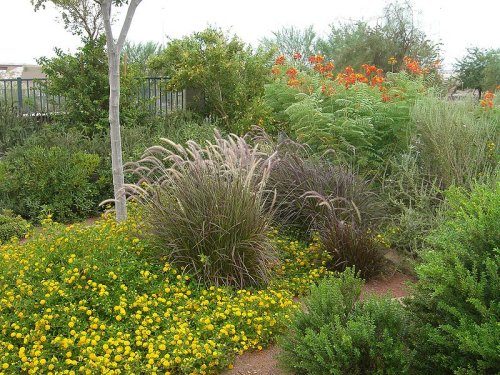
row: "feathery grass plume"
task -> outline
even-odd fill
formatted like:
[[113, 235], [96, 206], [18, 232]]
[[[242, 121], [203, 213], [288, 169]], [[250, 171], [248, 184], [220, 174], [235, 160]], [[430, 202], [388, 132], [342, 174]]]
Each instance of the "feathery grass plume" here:
[[[323, 158], [314, 158], [310, 156], [310, 151], [307, 146], [295, 142], [285, 137], [281, 137], [277, 142], [273, 142], [265, 133], [259, 133], [253, 138], [258, 142], [276, 153], [276, 159], [270, 172], [268, 184], [275, 197], [275, 222], [309, 236], [327, 214], [326, 206], [319, 204], [318, 200], [307, 198], [311, 191], [335, 201], [338, 209], [356, 207], [365, 222], [377, 222], [383, 215], [383, 208], [380, 200], [371, 188], [371, 182], [358, 175], [351, 166], [343, 165], [334, 165]], [[340, 216], [344, 219], [348, 219], [352, 213], [345, 210]]]
[[140, 178], [137, 183], [126, 187], [133, 196], [145, 207], [146, 221], [149, 233], [156, 244], [154, 256], [160, 259], [165, 258], [184, 271], [195, 275], [200, 282], [213, 285], [232, 285], [240, 288], [267, 283], [269, 275], [269, 267], [278, 259], [268, 235], [271, 229], [272, 204], [266, 204], [265, 189], [275, 154], [268, 155], [260, 151], [258, 146], [250, 146], [243, 138], [233, 135], [223, 138], [216, 131], [215, 142], [208, 142], [203, 146], [191, 141], [184, 146], [163, 139], [167, 147], [155, 146], [148, 149], [140, 161], [128, 165], [128, 170]]

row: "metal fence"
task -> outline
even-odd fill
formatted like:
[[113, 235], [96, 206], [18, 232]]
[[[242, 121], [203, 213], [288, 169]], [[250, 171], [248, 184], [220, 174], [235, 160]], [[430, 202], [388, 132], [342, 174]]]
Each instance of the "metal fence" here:
[[[48, 116], [59, 113], [64, 112], [64, 106], [65, 100], [63, 96], [58, 96], [48, 95], [45, 87], [48, 79], [28, 79], [16, 78], [14, 79], [0, 79], [0, 104], [5, 104], [9, 106], [21, 116]], [[186, 99], [185, 91], [178, 91], [174, 92], [166, 90], [166, 84], [169, 78], [161, 77], [147, 77], [139, 80], [137, 92], [137, 102], [146, 106], [150, 112], [156, 115], [162, 116], [175, 111], [181, 110], [186, 108], [185, 98]]]

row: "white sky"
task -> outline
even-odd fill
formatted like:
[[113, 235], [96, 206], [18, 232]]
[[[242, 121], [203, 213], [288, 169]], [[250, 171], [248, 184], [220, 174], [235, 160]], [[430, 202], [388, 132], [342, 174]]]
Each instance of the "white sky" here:
[[[236, 34], [246, 42], [256, 45], [260, 39], [285, 26], [307, 27], [312, 24], [319, 34], [328, 32], [328, 25], [336, 21], [354, 19], [373, 20], [380, 15], [388, 0], [352, 0], [346, 1], [324, 0], [307, 1], [259, 0], [248, 1], [222, 0], [205, 1], [193, 0], [189, 1], [143, 0], [138, 8], [130, 30], [128, 39], [135, 42], [152, 40], [159, 42], [189, 34], [194, 31], [200, 31], [208, 25], [215, 25]], [[442, 54], [445, 59], [445, 66], [450, 67], [458, 57], [463, 56], [467, 47], [477, 46], [483, 48], [500, 48], [500, 37], [498, 31], [500, 12], [500, 0], [459, 1], [455, 0], [414, 0], [413, 5], [418, 14], [421, 26], [432, 39], [443, 43]], [[52, 7], [35, 13], [29, 0], [0, 0], [0, 63], [35, 63], [35, 59], [42, 56], [54, 56], [53, 48], [57, 47], [73, 52], [80, 44], [79, 39], [69, 34], [57, 20], [57, 12]]]

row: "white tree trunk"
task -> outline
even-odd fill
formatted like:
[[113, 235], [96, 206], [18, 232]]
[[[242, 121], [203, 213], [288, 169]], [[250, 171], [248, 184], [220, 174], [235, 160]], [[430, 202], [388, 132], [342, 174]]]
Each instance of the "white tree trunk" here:
[[127, 220], [126, 198], [124, 188], [124, 174], [122, 156], [122, 151], [120, 125], [120, 55], [116, 48], [112, 51], [108, 50], [109, 74], [109, 84], [110, 88], [109, 105], [109, 116], [111, 144], [112, 162], [112, 170], [116, 215], [116, 221]]
[[142, 0], [131, 0], [128, 8], [126, 17], [118, 39], [115, 43], [111, 26], [111, 16], [112, 0], [101, 0], [101, 7], [106, 36], [109, 68], [109, 84], [110, 88], [109, 105], [109, 115], [112, 161], [112, 170], [116, 216], [116, 221], [122, 221], [127, 219], [127, 214], [125, 190], [120, 127], [120, 54], [133, 18], [136, 8]]

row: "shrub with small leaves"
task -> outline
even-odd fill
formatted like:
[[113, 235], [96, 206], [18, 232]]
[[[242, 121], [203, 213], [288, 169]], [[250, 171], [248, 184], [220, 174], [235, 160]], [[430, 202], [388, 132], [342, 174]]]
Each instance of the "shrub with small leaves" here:
[[12, 211], [8, 210], [0, 211], [0, 243], [5, 242], [14, 237], [21, 237], [25, 235], [29, 228], [28, 222], [21, 217], [14, 215]]
[[408, 301], [409, 308], [416, 326], [411, 340], [417, 352], [416, 366], [421, 373], [444, 374], [496, 374], [500, 372], [500, 358], [499, 354], [500, 338], [500, 182], [495, 187], [478, 186], [470, 193], [457, 189], [450, 191], [447, 196], [447, 203], [451, 209], [447, 212], [447, 219], [427, 238], [428, 248], [422, 252], [423, 263], [416, 268], [419, 280], [415, 287], [414, 297]]
[[55, 220], [65, 222], [87, 217], [97, 211], [97, 190], [94, 184], [95, 173], [100, 160], [98, 155], [81, 152], [75, 152], [59, 147], [44, 148], [39, 146], [14, 148], [0, 163], [0, 174], [2, 181], [0, 188], [0, 204], [27, 218], [35, 220], [47, 212], [51, 212]]
[[363, 280], [356, 277], [353, 270], [349, 269], [336, 277], [329, 277], [320, 281], [318, 285], [312, 288], [310, 296], [305, 300], [305, 308], [297, 312], [292, 321], [288, 333], [281, 337], [279, 344], [282, 350], [280, 360], [282, 367], [298, 375], [387, 374], [407, 374], [413, 354], [405, 343], [407, 332], [407, 319], [402, 306], [398, 302], [385, 298], [381, 299], [371, 298], [363, 302], [359, 301]]

